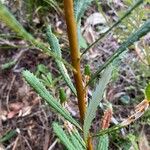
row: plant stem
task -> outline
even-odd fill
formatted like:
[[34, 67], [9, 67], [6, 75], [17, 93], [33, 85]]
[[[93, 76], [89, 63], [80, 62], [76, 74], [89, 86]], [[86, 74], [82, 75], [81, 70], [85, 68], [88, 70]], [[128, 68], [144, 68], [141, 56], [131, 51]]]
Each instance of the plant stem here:
[[87, 149], [88, 150], [93, 150], [92, 138], [89, 134], [88, 140], [87, 144], [88, 142]]
[[76, 22], [75, 21], [73, 9], [73, 0], [64, 0], [64, 6], [66, 22], [67, 26], [68, 38], [69, 38], [70, 50], [72, 64], [76, 71], [77, 72], [73, 72], [74, 76], [75, 83], [76, 87], [78, 101], [78, 105], [80, 113], [80, 118], [82, 125], [84, 121], [86, 107], [85, 98], [85, 92], [82, 80], [82, 76], [80, 68], [80, 53], [78, 45], [77, 32]]

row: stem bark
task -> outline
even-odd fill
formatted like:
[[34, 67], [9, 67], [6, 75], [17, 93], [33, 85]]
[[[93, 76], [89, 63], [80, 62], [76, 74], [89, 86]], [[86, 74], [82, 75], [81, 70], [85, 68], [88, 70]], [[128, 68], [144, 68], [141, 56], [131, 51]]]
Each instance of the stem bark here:
[[69, 42], [70, 48], [70, 52], [72, 64], [73, 67], [75, 68], [76, 72], [73, 72], [74, 76], [75, 83], [76, 87], [78, 101], [78, 105], [80, 114], [80, 118], [82, 125], [83, 125], [85, 114], [86, 107], [85, 98], [85, 92], [82, 80], [82, 77], [80, 65], [80, 52], [78, 46], [77, 30], [76, 23], [74, 15], [73, 6], [73, 0], [64, 0], [64, 7], [66, 22], [67, 26], [67, 30]]

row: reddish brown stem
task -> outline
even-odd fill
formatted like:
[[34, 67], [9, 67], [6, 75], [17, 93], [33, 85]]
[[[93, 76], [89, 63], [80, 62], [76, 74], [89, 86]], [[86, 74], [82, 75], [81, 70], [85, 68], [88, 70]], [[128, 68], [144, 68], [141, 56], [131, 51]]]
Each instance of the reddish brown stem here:
[[73, 7], [73, 1], [71, 0], [64, 0], [64, 6], [66, 22], [67, 26], [68, 38], [69, 38], [70, 50], [71, 58], [73, 67], [76, 69], [76, 72], [73, 72], [74, 76], [75, 83], [76, 87], [78, 101], [78, 105], [80, 113], [80, 118], [82, 125], [84, 121], [85, 112], [86, 108], [85, 101], [85, 92], [82, 80], [82, 76], [80, 68], [80, 52], [78, 47], [77, 30], [76, 24], [74, 16]]
[[87, 150], [93, 150], [92, 137], [90, 135], [89, 133], [89, 135], [87, 145]]
[[[86, 105], [85, 96], [86, 92], [83, 85], [82, 78], [81, 70], [80, 66], [80, 52], [78, 47], [77, 30], [76, 24], [74, 16], [73, 7], [73, 0], [64, 0], [64, 6], [66, 22], [67, 26], [68, 38], [69, 38], [70, 50], [71, 58], [73, 67], [76, 69], [76, 72], [73, 72], [74, 76], [75, 83], [76, 87], [78, 101], [78, 105], [80, 114], [80, 118], [82, 125], [83, 125], [85, 114], [86, 109]], [[93, 150], [92, 144], [92, 140], [89, 136], [87, 144], [87, 149], [89, 150]]]

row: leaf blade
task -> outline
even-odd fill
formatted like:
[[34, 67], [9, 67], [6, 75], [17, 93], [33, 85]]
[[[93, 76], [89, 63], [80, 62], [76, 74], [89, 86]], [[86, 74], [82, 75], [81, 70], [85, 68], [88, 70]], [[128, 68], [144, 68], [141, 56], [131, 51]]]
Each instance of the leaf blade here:
[[13, 30], [20, 36], [24, 38], [26, 40], [33, 41], [34, 39], [31, 34], [28, 33], [23, 27], [16, 19], [9, 11], [2, 3], [1, 1], [0, 4], [0, 20], [1, 20], [8, 26]]
[[150, 19], [146, 21], [145, 22], [139, 29], [129, 36], [127, 40], [122, 43], [120, 47], [115, 51], [117, 52], [114, 52], [102, 66], [99, 66], [99, 67], [95, 73], [94, 73], [92, 77], [87, 84], [90, 84], [93, 80], [97, 78], [101, 71], [102, 71], [111, 63], [117, 58], [130, 46], [135, 42], [137, 41], [142, 37], [147, 34], [150, 30]]
[[85, 148], [83, 146], [73, 133], [71, 131], [70, 135], [70, 139], [76, 149], [85, 150]]
[[98, 140], [100, 141], [98, 141], [98, 145], [96, 149], [97, 150], [108, 150], [109, 145], [109, 141], [108, 134], [104, 134], [106, 135], [100, 136]]
[[150, 102], [150, 83], [146, 86], [145, 91], [145, 95], [146, 99]]
[[83, 15], [88, 6], [90, 5], [93, 0], [75, 0], [74, 3], [74, 10], [75, 16], [77, 23], [79, 23], [81, 18]]
[[32, 86], [32, 87], [46, 102], [57, 112], [62, 115], [65, 119], [69, 121], [74, 125], [81, 129], [80, 125], [72, 118], [68, 111], [64, 109], [58, 101], [48, 92], [44, 86], [39, 80], [39, 79], [30, 72], [26, 70], [27, 71], [23, 71], [23, 76], [30, 86]]
[[67, 135], [61, 127], [61, 126], [56, 123], [53, 123], [53, 129], [56, 135], [58, 136], [62, 143], [66, 146], [68, 150], [76, 150], [76, 149], [72, 143], [71, 142], [68, 135]]
[[[47, 28], [46, 36], [47, 34], [47, 39], [52, 51], [59, 57], [62, 58], [61, 50], [60, 47], [59, 42], [55, 35], [52, 33], [51, 28], [49, 25]], [[55, 61], [56, 61], [58, 68], [60, 71], [64, 79], [68, 86], [75, 95], [77, 95], [76, 92], [76, 90], [70, 78], [67, 70], [64, 64], [62, 64], [64, 63], [56, 59]]]
[[94, 119], [96, 112], [98, 106], [100, 101], [102, 100], [104, 91], [106, 87], [107, 84], [109, 83], [111, 76], [113, 68], [111, 65], [109, 66], [108, 66], [102, 75], [102, 77], [99, 81], [99, 82], [96, 87], [96, 89], [92, 95], [92, 98], [87, 109], [86, 113], [83, 127], [84, 135], [84, 139], [87, 139], [90, 127], [93, 119]]
[[51, 52], [47, 46], [43, 43], [35, 39], [31, 34], [27, 32], [24, 28], [17, 20], [13, 15], [8, 9], [5, 5], [4, 6], [0, 0], [0, 20], [4, 22], [7, 26], [23, 39], [29, 42], [35, 46], [36, 48], [40, 49], [45, 53], [54, 58], [59, 60], [60, 61], [61, 61], [73, 70], [75, 69], [68, 63], [63, 59], [62, 59], [52, 52]]

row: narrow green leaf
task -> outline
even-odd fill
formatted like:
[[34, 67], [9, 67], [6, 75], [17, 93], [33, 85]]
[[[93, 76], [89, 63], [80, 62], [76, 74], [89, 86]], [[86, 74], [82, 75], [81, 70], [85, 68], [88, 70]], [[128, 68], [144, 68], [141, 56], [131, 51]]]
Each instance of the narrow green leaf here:
[[77, 138], [80, 144], [81, 144], [84, 149], [86, 149], [86, 144], [83, 139], [80, 135], [78, 131], [79, 130], [74, 129], [72, 132], [72, 133], [76, 138], [76, 140]]
[[8, 141], [12, 138], [17, 135], [17, 131], [16, 130], [12, 130], [8, 132], [0, 138], [0, 143], [2, 143]]
[[85, 49], [81, 55], [81, 57], [90, 49], [104, 37], [106, 36], [104, 35], [107, 35], [111, 30], [119, 25], [122, 21], [123, 20], [129, 15], [130, 15], [133, 10], [135, 10], [135, 8], [137, 8], [143, 1], [144, 0], [139, 0], [137, 1], [136, 1], [134, 5], [126, 11], [126, 13], [115, 23], [105, 32], [94, 42], [89, 46], [87, 47], [89, 48]]
[[111, 63], [117, 58], [126, 50], [127, 50], [127, 48], [133, 44], [134, 44], [134, 42], [138, 41], [140, 38], [147, 34], [150, 30], [150, 19], [146, 21], [137, 31], [130, 35], [126, 41], [122, 43], [122, 44], [113, 55], [109, 58], [108, 59], [104, 64], [97, 69], [96, 73], [94, 73], [94, 74], [88, 83], [89, 84], [96, 78], [98, 77], [102, 70], [103, 70]]
[[69, 121], [74, 125], [81, 129], [80, 125], [73, 119], [67, 110], [63, 108], [59, 102], [48, 92], [44, 86], [39, 80], [39, 79], [30, 72], [28, 71], [23, 71], [23, 76], [25, 79], [36, 92], [48, 103], [51, 107], [65, 118], [65, 119]]
[[119, 124], [119, 125], [114, 126], [110, 128], [102, 130], [98, 133], [92, 135], [92, 137], [96, 137], [103, 136], [103, 135], [112, 133], [121, 129], [125, 127], [126, 126], [123, 126]]
[[92, 99], [91, 99], [88, 107], [86, 113], [84, 123], [83, 129], [84, 133], [84, 139], [86, 140], [88, 136], [89, 130], [91, 126], [92, 121], [95, 117], [97, 108], [99, 104], [103, 97], [104, 91], [111, 78], [113, 68], [110, 64], [110, 66], [107, 66], [109, 67], [105, 69], [103, 73], [101, 79], [100, 78], [98, 85], [97, 83], [96, 89], [93, 93], [92, 95]]
[[[52, 33], [51, 28], [50, 26], [47, 27], [47, 31], [46, 33], [48, 41], [50, 45], [51, 49], [58, 57], [62, 58], [60, 46], [58, 40], [54, 34]], [[64, 63], [60, 61], [56, 59], [57, 60], [55, 60], [60, 71], [64, 79], [71, 90], [76, 96], [76, 90], [70, 78], [67, 70], [64, 64], [62, 64]]]
[[77, 23], [79, 23], [81, 18], [83, 15], [88, 6], [90, 5], [93, 0], [75, 0], [74, 3], [74, 9], [75, 17], [77, 21]]
[[48, 42], [53, 52], [54, 51], [56, 54], [57, 55], [60, 57], [62, 57], [61, 50], [59, 43], [59, 42], [56, 36], [52, 33], [52, 32], [50, 24], [47, 28], [47, 30], [46, 34]]
[[61, 8], [59, 6], [58, 2], [55, 0], [44, 0], [49, 6], [54, 8], [56, 12], [61, 13], [63, 13]]
[[47, 74], [49, 71], [48, 67], [43, 64], [39, 64], [37, 67], [37, 71], [40, 73]]
[[85, 149], [83, 146], [83, 144], [82, 146], [80, 142], [73, 133], [70, 133], [70, 139], [76, 149], [82, 150], [86, 150]]
[[82, 34], [81, 29], [79, 24], [78, 23], [77, 29], [78, 35], [78, 39], [79, 49], [83, 49], [81, 48], [86, 49], [87, 47], [88, 46], [86, 41]]
[[146, 98], [150, 103], [150, 83], [146, 86], [145, 90], [145, 94]]
[[3, 70], [8, 69], [14, 66], [17, 62], [14, 60], [11, 61], [1, 65], [1, 69]]
[[[134, 150], [139, 150], [139, 147], [137, 143], [137, 136], [136, 136], [131, 133], [127, 136], [128, 138], [131, 142]], [[144, 149], [145, 149], [145, 148], [144, 147]]]
[[59, 96], [61, 104], [65, 102], [67, 100], [67, 96], [64, 90], [64, 89], [61, 88], [59, 91]]
[[16, 19], [3, 4], [0, 2], [0, 20], [2, 21], [12, 29], [20, 36], [29, 41], [33, 41], [34, 39], [31, 34], [28, 33]]
[[18, 35], [25, 40], [31, 43], [36, 47], [40, 49], [44, 52], [56, 59], [59, 59], [57, 60], [61, 61], [69, 67], [74, 70], [74, 68], [68, 63], [63, 59], [57, 56], [55, 53], [51, 52], [49, 48], [43, 43], [35, 39], [31, 34], [26, 31], [23, 27], [16, 19], [11, 13], [5, 6], [5, 5], [2, 4], [0, 0], [0, 20], [4, 22], [8, 27], [17, 33], [17, 35]]
[[100, 141], [98, 141], [98, 145], [96, 149], [97, 150], [108, 150], [109, 144], [109, 139], [107, 134], [106, 134], [102, 136], [100, 136], [98, 140]]
[[63, 130], [60, 125], [56, 124], [58, 123], [53, 123], [53, 128], [55, 133], [63, 144], [65, 145], [68, 150], [76, 150], [76, 148], [71, 142], [69, 138], [70, 138]]
[[85, 65], [84, 72], [85, 75], [91, 76], [91, 72], [90, 67], [87, 63], [87, 65]]

